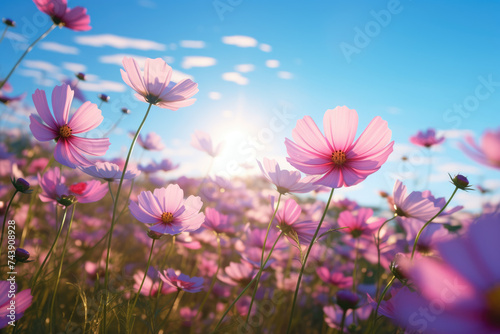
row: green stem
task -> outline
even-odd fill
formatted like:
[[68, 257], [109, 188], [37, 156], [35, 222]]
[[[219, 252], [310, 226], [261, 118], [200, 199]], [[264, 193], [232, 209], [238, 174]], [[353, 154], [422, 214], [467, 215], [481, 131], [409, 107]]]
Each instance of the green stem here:
[[123, 118], [125, 114], [122, 113], [118, 120], [114, 123], [112, 127], [103, 135], [103, 137], [107, 137], [109, 134], [113, 132], [115, 128], [116, 128]]
[[236, 303], [243, 295], [253, 283], [257, 278], [257, 276], [261, 273], [263, 269], [266, 265], [269, 260], [276, 245], [278, 241], [284, 233], [280, 233], [277, 238], [272, 247], [264, 263], [259, 270], [258, 274], [253, 278], [237, 297], [225, 311], [212, 333], [215, 333], [227, 314], [233, 307]]
[[335, 189], [333, 187], [331, 192], [321, 219], [313, 237], [306, 253], [306, 255], [302, 264], [297, 283], [292, 304], [292, 309], [290, 314], [288, 326], [287, 330], [287, 334], [290, 333], [292, 321], [299, 289], [302, 277], [308, 257], [312, 248], [313, 244], [315, 243], [316, 237], [320, 229], [325, 217], [329, 207]]
[[255, 296], [258, 289], [258, 287], [263, 268], [262, 267], [264, 260], [265, 251], [269, 232], [279, 207], [282, 194], [280, 192], [275, 210], [268, 225], [265, 237], [261, 255], [261, 269], [257, 277], [256, 282], [252, 296], [251, 302], [249, 308], [245, 324], [247, 324], [250, 316]]
[[0, 43], [2, 42], [4, 38], [9, 27], [7, 24], [0, 38]]
[[57, 291], [60, 280], [62, 268], [66, 251], [66, 247], [67, 245], [68, 239], [71, 229], [75, 211], [76, 209], [76, 202], [73, 206], [71, 217], [63, 246], [63, 248], [59, 266], [58, 273], [54, 290], [52, 297], [50, 309], [50, 332], [52, 332], [52, 327], [54, 323], [53, 314], [56, 296], [57, 295]]
[[24, 58], [32, 49], [35, 45], [37, 43], [41, 40], [45, 38], [56, 26], [56, 24], [52, 24], [48, 30], [39, 37], [31, 44], [29, 46], [22, 55], [16, 63], [9, 73], [5, 78], [0, 84], [0, 89], [3, 87], [15, 70], [19, 65]]
[[[170, 247], [166, 253], [158, 270], [159, 271], [163, 270], [170, 255], [173, 251], [175, 244], [176, 237], [175, 234], [172, 238], [172, 243]], [[158, 308], [159, 297], [160, 297], [163, 285], [163, 280], [159, 279], [159, 286], [155, 303], [153, 314], [156, 314], [157, 306]]]
[[217, 246], [218, 254], [218, 265], [215, 274], [212, 279], [211, 284], [202, 302], [199, 307], [196, 316], [193, 318], [196, 320], [199, 314], [202, 310], [212, 291], [216, 281], [221, 265], [222, 261], [221, 246], [220, 238], [219, 234], [216, 234], [218, 248]]
[[[346, 317], [347, 310], [343, 310], [343, 311], [340, 327], [340, 333], [342, 334], [344, 333], [344, 329]], [[353, 312], [354, 314], [354, 309]]]
[[[145, 272], [141, 283], [131, 307], [127, 312], [127, 326], [128, 326], [130, 318], [131, 313], [134, 309], [141, 291], [147, 275], [150, 265], [153, 251], [155, 242], [157, 240], [153, 239], [149, 255]], [[131, 327], [130, 331], [133, 329]]]
[[111, 181], [108, 181], [108, 188], [110, 195], [110, 197], [111, 195], [113, 206], [115, 202], [115, 198], [113, 194], [111, 185]]
[[[109, 275], [109, 262], [112, 238], [114, 226], [116, 222], [115, 218], [117, 210], [117, 206], [124, 178], [130, 158], [132, 153], [139, 134], [149, 114], [152, 104], [150, 103], [147, 110], [145, 115], [133, 139], [127, 155], [117, 191], [115, 201], [113, 207], [112, 217], [110, 229], [108, 237], [108, 241], [106, 258], [105, 279], [105, 290], [108, 291]], [[106, 292], [106, 299], [103, 310], [104, 311], [103, 324], [104, 334], [107, 330], [106, 326], [108, 294]]]
[[0, 241], [0, 255], [1, 257], [3, 247], [4, 233], [6, 223], [9, 210], [14, 199], [16, 194], [18, 193], [18, 190], [16, 189], [11, 197], [6, 209], [4, 216], [1, 234]]
[[381, 266], [381, 262], [380, 259], [381, 255], [380, 246], [380, 233], [383, 227], [389, 222], [396, 218], [396, 214], [395, 216], [385, 221], [379, 228], [377, 232], [376, 244], [377, 248], [377, 260], [378, 258], [377, 265], [377, 271], [376, 292], [376, 298], [378, 298], [380, 287]]
[[456, 187], [451, 196], [446, 203], [441, 209], [440, 211], [433, 216], [430, 220], [426, 222], [422, 228], [419, 231], [415, 239], [412, 252], [411, 255], [411, 260], [413, 260], [414, 254], [417, 247], [417, 244], [421, 234], [425, 228], [426, 227], [437, 217], [442, 213], [449, 204], [453, 198], [459, 188], [457, 187]]
[[168, 320], [172, 310], [174, 308], [175, 302], [176, 301], [178, 296], [179, 296], [179, 293], [183, 290], [179, 289], [178, 289], [171, 306], [163, 322], [164, 324], [167, 323], [167, 319]]
[[[360, 240], [356, 239], [355, 244], [355, 255], [353, 273], [353, 283], [352, 287], [353, 293], [357, 294], [356, 293], [356, 288], [357, 270], [358, 252], [358, 245], [359, 241]], [[353, 318], [353, 323], [355, 323], [355, 313], [354, 311], [352, 312]]]
[[65, 208], [60, 226], [55, 239], [44, 260], [42, 264], [35, 274], [31, 288], [31, 292], [33, 296], [34, 295], [33, 291], [35, 287], [38, 278], [42, 271], [42, 270], [50, 256], [59, 238], [65, 223], [68, 207], [65, 207]]
[[377, 304], [374, 315], [373, 326], [373, 330], [375, 330], [375, 325], [377, 317], [379, 307], [386, 294], [388, 290], [392, 285], [396, 278], [397, 277], [393, 276], [384, 289], [380, 297], [377, 302]]

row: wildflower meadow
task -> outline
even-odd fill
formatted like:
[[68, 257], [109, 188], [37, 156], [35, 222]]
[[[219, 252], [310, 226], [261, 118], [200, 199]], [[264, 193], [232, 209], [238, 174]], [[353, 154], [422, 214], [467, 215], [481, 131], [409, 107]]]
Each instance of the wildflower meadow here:
[[0, 4], [4, 27], [0, 40], [0, 216], [2, 220], [0, 247], [0, 332], [13, 333], [500, 333], [500, 107], [498, 60], [498, 2], [419, 3], [391, 0], [354, 5], [339, 1], [321, 3], [225, 1], [110, 1], [24, 0]]

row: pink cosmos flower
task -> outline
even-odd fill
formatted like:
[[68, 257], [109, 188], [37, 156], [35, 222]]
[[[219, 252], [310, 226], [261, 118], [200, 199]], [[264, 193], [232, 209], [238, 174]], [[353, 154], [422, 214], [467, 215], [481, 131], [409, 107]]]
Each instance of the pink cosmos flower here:
[[56, 188], [61, 185], [65, 188], [64, 184], [65, 180], [64, 176], [61, 175], [59, 167], [55, 167], [54, 169], [50, 169], [46, 171], [43, 177], [38, 173], [38, 182], [43, 192], [38, 196], [42, 202], [55, 202], [58, 196]]
[[68, 85], [64, 84], [53, 89], [52, 98], [53, 116], [48, 106], [45, 91], [37, 89], [32, 96], [38, 115], [30, 114], [30, 129], [36, 139], [40, 141], [44, 141], [57, 140], [54, 156], [56, 161], [71, 168], [93, 165], [83, 154], [98, 156], [104, 155], [108, 149], [110, 143], [108, 138], [101, 138], [91, 139], [78, 137], [74, 134], [84, 133], [95, 128], [102, 122], [103, 118], [100, 111], [96, 105], [87, 101], [79, 107], [69, 120], [70, 107], [73, 99], [73, 92]]
[[[16, 321], [15, 325], [17, 325], [17, 321], [22, 317], [26, 309], [31, 306], [32, 300], [31, 289], [26, 289], [20, 292], [15, 293], [15, 299], [11, 299], [9, 296], [11, 290], [17, 291], [17, 284], [10, 281], [0, 281], [0, 329], [8, 326], [10, 321]], [[12, 300], [15, 300], [14, 314], [12, 314], [10, 309]]]
[[316, 271], [321, 280], [322, 280], [326, 283], [330, 284], [339, 288], [340, 289], [347, 289], [352, 287], [353, 282], [353, 278], [350, 276], [346, 277], [341, 272], [334, 270], [330, 270], [326, 267], [317, 267]]
[[397, 180], [395, 183], [393, 193], [394, 208], [398, 217], [412, 218], [416, 218], [423, 221], [429, 221], [434, 215], [438, 213], [441, 208], [428, 198], [423, 196], [423, 192], [415, 191], [407, 195], [407, 191], [406, 186], [403, 185], [401, 181]]
[[202, 131], [197, 130], [194, 134], [191, 135], [192, 140], [191, 141], [191, 145], [198, 150], [205, 152], [211, 156], [214, 157], [218, 156], [224, 146], [224, 142], [219, 143], [215, 148], [213, 144], [211, 137], [209, 134]]
[[[122, 174], [122, 171], [118, 165], [112, 163], [106, 162], [96, 162], [94, 166], [83, 167], [79, 166], [78, 169], [87, 174], [94, 177], [103, 179], [110, 182], [121, 178]], [[137, 177], [141, 173], [138, 169], [128, 168], [125, 174], [124, 179], [128, 180]]]
[[410, 142], [416, 145], [425, 147], [429, 148], [435, 145], [441, 144], [445, 139], [444, 137], [437, 138], [435, 130], [431, 128], [429, 128], [424, 132], [420, 131], [415, 135], [411, 137], [410, 138]]
[[347, 227], [339, 231], [351, 234], [352, 238], [357, 238], [363, 236], [370, 238], [373, 238], [373, 234], [377, 232], [377, 231], [385, 220], [386, 219], [372, 217], [373, 213], [372, 209], [365, 208], [361, 208], [355, 212], [348, 211], [344, 211], [340, 213], [338, 220], [338, 225], [341, 227]]
[[183, 291], [191, 293], [200, 292], [203, 288], [203, 283], [204, 279], [201, 277], [190, 277], [180, 272], [170, 268], [171, 269], [164, 270], [163, 273], [159, 273], [161, 280], [168, 285]]
[[[149, 132], [143, 140], [142, 134], [139, 134], [138, 138], [137, 139], [137, 143], [146, 150], [153, 151], [160, 151], [164, 149], [165, 145], [163, 144], [161, 136], [160, 136], [154, 132]], [[129, 134], [133, 137], [135, 136], [135, 132], [130, 132]]]
[[287, 161], [301, 172], [312, 175], [323, 175], [315, 184], [336, 188], [344, 186], [352, 186], [361, 182], [369, 175], [377, 171], [385, 162], [392, 151], [394, 142], [390, 142], [391, 134], [386, 122], [378, 116], [374, 118], [356, 141], [354, 143], [358, 122], [358, 116], [356, 111], [343, 106], [326, 111], [323, 122], [325, 135], [324, 136], [309, 115], [296, 122], [298, 123], [292, 132], [294, 142], [286, 138], [285, 143], [289, 157]]
[[11, 104], [13, 102], [18, 102], [22, 100], [26, 97], [26, 93], [23, 93], [19, 95], [15, 96], [10, 96], [4, 95], [2, 91], [0, 89], [0, 103], [7, 105]]
[[82, 90], [77, 87], [79, 80], [77, 79], [70, 79], [68, 78], [63, 81], [63, 83], [64, 83], [70, 86], [70, 87], [74, 92], [74, 98], [75, 98], [83, 103], [84, 102], [86, 101], [86, 98]]
[[[484, 215], [469, 227], [467, 234], [439, 244], [437, 248], [442, 260], [438, 260], [428, 257], [424, 257], [414, 260], [414, 266], [410, 268], [409, 273], [410, 278], [417, 288], [418, 292], [412, 294], [415, 301], [410, 304], [407, 298], [395, 300], [393, 304], [396, 311], [396, 321], [408, 330], [438, 333], [500, 333], [500, 310], [499, 306], [500, 286], [500, 261], [497, 255], [500, 254], [500, 244], [497, 239], [500, 234], [500, 217], [496, 215]], [[425, 321], [425, 315], [419, 312], [419, 307], [422, 306], [439, 311], [439, 315], [433, 315], [433, 321]]]
[[192, 105], [196, 99], [191, 99], [198, 91], [197, 84], [189, 79], [184, 79], [172, 88], [168, 87], [172, 73], [172, 69], [162, 58], [152, 59], [145, 59], [144, 75], [137, 63], [133, 58], [124, 57], [122, 62], [125, 70], [121, 70], [122, 78], [125, 82], [128, 85], [138, 93], [134, 95], [140, 100], [155, 105], [161, 108], [169, 109], [174, 111], [180, 108]]
[[[343, 311], [338, 305], [331, 305], [329, 306], [325, 306], [323, 309], [325, 317], [325, 321], [329, 327], [333, 328], [340, 329], [340, 327]], [[372, 310], [371, 306], [365, 306], [355, 310], [356, 316], [356, 321], [360, 320], [364, 320], [368, 318]], [[353, 322], [352, 309], [348, 309], [346, 313], [345, 323], [344, 325], [344, 329], [348, 328]]]
[[466, 143], [460, 143], [459, 146], [464, 153], [474, 160], [482, 164], [493, 168], [500, 169], [500, 128], [497, 130], [486, 130], [481, 139], [480, 145], [477, 145], [471, 135], [467, 135], [465, 138]]
[[91, 29], [90, 24], [90, 17], [86, 13], [86, 9], [79, 6], [72, 9], [67, 8], [67, 0], [33, 0], [38, 9], [51, 17], [52, 21], [57, 25], [61, 27], [65, 27], [77, 31], [87, 31]]
[[[158, 295], [158, 291], [160, 283], [158, 282], [159, 276], [159, 272], [153, 267], [149, 267], [143, 286], [140, 293], [141, 295], [151, 297], [155, 297]], [[134, 285], [133, 287], [136, 292], [138, 291], [145, 273], [143, 271], [139, 271], [133, 276], [134, 280]], [[162, 287], [161, 294], [168, 294], [178, 291], [175, 287], [168, 285], [163, 284]]]
[[[436, 249], [436, 245], [446, 240], [450, 239], [451, 236], [449, 232], [442, 224], [434, 223], [430, 223], [422, 232], [417, 243], [417, 251], [425, 254], [431, 252]], [[416, 236], [423, 226], [426, 223], [417, 219], [409, 218], [404, 220], [406, 221], [402, 225], [406, 232], [406, 238], [409, 247], [413, 247]]]
[[176, 235], [182, 232], [189, 232], [194, 231], [200, 228], [204, 221], [204, 214], [199, 212], [203, 204], [200, 198], [191, 195], [184, 201], [184, 191], [176, 184], [171, 184], [164, 188], [155, 189], [153, 193], [146, 191], [141, 192], [138, 196], [138, 204], [131, 200], [129, 207], [131, 214], [137, 219], [145, 224], [152, 224], [149, 228], [153, 231], [164, 234]]
[[[219, 280], [229, 285], [234, 286], [240, 285], [245, 286], [249, 284], [252, 279], [256, 276], [258, 270], [254, 268], [251, 264], [245, 262], [243, 263], [230, 262], [228, 267], [224, 268], [223, 272], [219, 272], [218, 277]], [[261, 278], [265, 276], [264, 272]]]
[[307, 193], [317, 188], [318, 187], [312, 183], [319, 177], [313, 177], [309, 176], [302, 179], [300, 172], [296, 171], [281, 170], [279, 164], [273, 159], [263, 158], [263, 166], [258, 160], [257, 162], [262, 172], [266, 178], [277, 187], [277, 191], [281, 194], [292, 193]]
[[[278, 225], [278, 226], [292, 244], [297, 244], [297, 237], [300, 245], [309, 245], [311, 242], [319, 223], [310, 220], [306, 221], [297, 222], [302, 210], [295, 200], [289, 198], [278, 210], [275, 217], [275, 221]], [[320, 234], [326, 231], [326, 227], [322, 227], [319, 232]]]
[[208, 207], [205, 210], [205, 220], [204, 227], [217, 233], [229, 233], [234, 232], [234, 228], [227, 215], [222, 214], [215, 209]]
[[191, 327], [195, 318], [198, 313], [197, 309], [192, 309], [192, 310], [188, 307], [184, 307], [179, 309], [179, 315], [182, 320], [182, 326], [187, 327]]
[[68, 189], [69, 191], [69, 195], [74, 195], [79, 203], [89, 203], [98, 201], [104, 197], [108, 191], [108, 187], [106, 183], [101, 183], [96, 180], [91, 180], [93, 181], [82, 182], [70, 185]]

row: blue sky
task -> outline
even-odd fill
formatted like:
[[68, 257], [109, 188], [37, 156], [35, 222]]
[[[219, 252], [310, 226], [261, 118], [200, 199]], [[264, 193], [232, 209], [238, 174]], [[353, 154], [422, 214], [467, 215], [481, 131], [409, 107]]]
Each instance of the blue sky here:
[[[32, 104], [30, 96], [38, 88], [50, 91], [62, 78], [80, 70], [89, 74], [90, 80], [83, 86], [87, 99], [97, 103], [97, 92], [111, 95], [111, 102], [102, 107], [104, 117], [103, 131], [119, 118], [119, 109], [124, 106], [132, 110], [111, 137], [112, 145], [109, 156], [120, 155], [130, 142], [127, 132], [136, 128], [148, 106], [133, 99], [131, 89], [123, 83], [119, 72], [122, 55], [153, 58], [162, 57], [176, 70], [175, 79], [191, 76], [199, 85], [198, 101], [192, 106], [175, 112], [154, 108], [143, 132], [155, 131], [162, 136], [167, 147], [163, 152], [145, 154], [146, 159], [166, 157], [182, 164], [178, 174], [203, 175], [209, 160], [189, 145], [190, 135], [197, 129], [210, 133], [217, 141], [227, 138], [225, 154], [215, 163], [214, 172], [227, 173], [232, 162], [253, 162], [255, 158], [270, 157], [285, 161], [284, 137], [289, 137], [297, 119], [309, 114], [321, 125], [324, 111], [342, 104], [357, 110], [360, 118], [358, 134], [377, 114], [389, 122], [396, 148], [388, 163], [359, 186], [337, 192], [366, 204], [379, 204], [374, 195], [379, 188], [391, 192], [394, 178], [402, 178], [411, 189], [423, 190], [428, 172], [428, 151], [410, 145], [408, 137], [431, 126], [444, 132], [447, 137], [446, 143], [432, 151], [431, 190], [439, 196], [449, 196], [453, 187], [446, 183], [447, 173], [461, 172], [469, 176], [472, 183], [499, 188], [499, 173], [471, 161], [455, 147], [465, 133], [472, 133], [478, 138], [484, 130], [500, 127], [500, 22], [498, 18], [500, 3], [496, 1], [373, 1], [361, 3], [346, 1], [325, 1], [321, 2], [225, 0], [215, 1], [116, 1], [69, 1], [69, 6], [85, 6], [91, 18], [92, 31], [84, 32], [56, 29], [30, 53], [10, 81], [16, 93], [28, 92], [27, 104]], [[0, 12], [18, 23], [1, 45], [0, 75], [5, 75], [21, 53], [20, 48], [33, 40], [49, 27], [50, 23], [31, 1], [1, 2]], [[461, 194], [456, 202], [478, 203], [478, 194]], [[272, 121], [278, 115], [286, 114], [282, 128], [272, 127]], [[252, 140], [257, 141], [256, 149], [248, 149]], [[406, 154], [410, 159], [405, 163], [399, 159]]]

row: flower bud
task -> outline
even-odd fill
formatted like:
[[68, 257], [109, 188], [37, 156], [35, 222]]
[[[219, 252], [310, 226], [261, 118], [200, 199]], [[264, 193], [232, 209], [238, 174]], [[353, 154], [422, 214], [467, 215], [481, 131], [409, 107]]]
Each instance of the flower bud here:
[[408, 261], [408, 260], [405, 254], [401, 253], [397, 253], [394, 258], [389, 267], [394, 276], [398, 279], [403, 282], [407, 280], [408, 278], [405, 273], [405, 265]]
[[360, 297], [356, 294], [352, 292], [349, 290], [339, 290], [336, 295], [337, 305], [338, 305], [345, 311], [349, 309], [355, 309], [360, 301]]
[[152, 230], [148, 230], [147, 235], [152, 239], [157, 240], [163, 237], [165, 235], [163, 234]]
[[84, 81], [86, 80], [85, 75], [84, 73], [80, 72], [74, 75], [79, 79], [79, 80]]
[[130, 110], [124, 107], [122, 108], [121, 109], [122, 113], [125, 114], [129, 114], [132, 112]]
[[15, 251], [15, 260], [18, 262], [24, 263], [28, 262], [32, 262], [33, 260], [28, 261], [30, 254], [27, 250], [21, 248], [17, 248]]
[[451, 183], [455, 185], [458, 188], [466, 191], [471, 189], [469, 186], [469, 182], [467, 178], [464, 176], [460, 174], [457, 174], [453, 179], [450, 174]]
[[58, 203], [66, 207], [68, 207], [77, 202], [77, 200], [75, 196], [73, 195], [68, 196], [64, 195], [56, 201], [58, 202]]
[[3, 18], [2, 20], [4, 24], [8, 26], [9, 27], [15, 27], [16, 25], [15, 21], [12, 20], [7, 18]]
[[110, 98], [108, 95], [104, 94], [98, 94], [98, 98], [104, 102], [109, 102]]
[[25, 179], [21, 178], [20, 178], [16, 180], [15, 178], [11, 180], [13, 185], [17, 191], [22, 192], [20, 193], [25, 193], [27, 194], [32, 192], [34, 190], [30, 189], [30, 184]]

